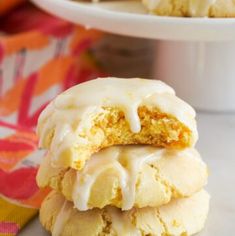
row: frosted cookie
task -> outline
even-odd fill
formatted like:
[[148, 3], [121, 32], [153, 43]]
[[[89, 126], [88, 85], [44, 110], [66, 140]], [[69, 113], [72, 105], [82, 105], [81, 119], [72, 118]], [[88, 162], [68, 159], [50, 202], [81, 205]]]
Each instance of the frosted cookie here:
[[209, 207], [209, 196], [207, 192], [203, 190], [188, 198], [173, 200], [166, 205], [156, 208], [143, 208], [139, 209], [135, 208], [129, 211], [121, 211], [120, 209], [113, 207], [107, 207], [103, 209], [95, 209], [83, 212], [79, 211], [73, 207], [72, 203], [65, 200], [59, 193], [51, 192], [42, 204], [40, 212], [40, 220], [42, 224], [48, 231], [52, 232], [52, 236], [92, 236], [101, 235], [106, 236], [110, 235], [115, 236], [141, 236], [169, 236], [192, 235], [200, 231], [204, 226]]
[[40, 187], [45, 187], [49, 186], [60, 192], [69, 200], [73, 201], [76, 208], [82, 211], [94, 208], [102, 208], [108, 205], [112, 205], [123, 209], [128, 210], [134, 207], [140, 208], [148, 206], [155, 207], [168, 203], [173, 198], [177, 198], [189, 196], [198, 191], [207, 183], [207, 167], [201, 159], [198, 152], [194, 149], [189, 149], [178, 151], [156, 148], [148, 146], [135, 146], [118, 146], [106, 148], [95, 154], [87, 162], [84, 168], [79, 171], [69, 168], [68, 169], [52, 167], [51, 163], [50, 156], [45, 157], [40, 167], [37, 177], [37, 182]]
[[179, 16], [200, 17], [235, 17], [235, 0], [142, 0], [144, 4], [150, 12], [157, 15], [168, 16]]
[[154, 80], [132, 79], [103, 78], [91, 81], [75, 86], [61, 94], [53, 101], [48, 106], [41, 114], [39, 120], [37, 130], [40, 140], [40, 147], [49, 149], [51, 154], [54, 165], [82, 169], [86, 161], [94, 153], [105, 147], [116, 145], [139, 144], [149, 144], [155, 146], [180, 149], [194, 145], [198, 137], [195, 119], [195, 112], [193, 108], [175, 96], [174, 90], [162, 82]]

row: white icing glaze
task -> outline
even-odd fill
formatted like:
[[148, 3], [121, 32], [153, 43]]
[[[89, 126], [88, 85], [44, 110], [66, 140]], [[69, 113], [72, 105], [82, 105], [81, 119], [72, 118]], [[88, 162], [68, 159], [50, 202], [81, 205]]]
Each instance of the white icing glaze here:
[[160, 3], [161, 3], [161, 0], [143, 0], [143, 2], [148, 8], [148, 9], [153, 11], [154, 10], [158, 8]]
[[121, 212], [118, 208], [110, 207], [106, 209], [111, 218], [112, 226], [118, 236], [141, 236], [141, 232], [131, 223], [131, 211]]
[[65, 200], [61, 209], [60, 210], [59, 214], [57, 215], [56, 220], [53, 227], [52, 236], [60, 236], [63, 229], [67, 221], [70, 217], [72, 210], [72, 208], [71, 203]]
[[[88, 142], [86, 136], [92, 124], [93, 118], [98, 114], [102, 113], [104, 107], [118, 107], [122, 109], [133, 133], [138, 133], [141, 128], [138, 113], [138, 107], [141, 105], [150, 105], [155, 106], [161, 110], [176, 117], [180, 121], [190, 128], [193, 132], [194, 144], [198, 138], [195, 120], [195, 112], [193, 108], [175, 96], [174, 90], [162, 82], [156, 80], [134, 79], [103, 78], [91, 81], [75, 86], [61, 94], [53, 101], [49, 105], [42, 113], [39, 118], [38, 127], [37, 131], [40, 137], [40, 141], [39, 146], [42, 146], [43, 141], [45, 140], [49, 131], [55, 130], [51, 143], [50, 150], [55, 162], [62, 152], [68, 148], [73, 148], [80, 144], [85, 144]], [[79, 134], [84, 134], [83, 137]]]
[[189, 10], [190, 16], [191, 16], [195, 17], [193, 16], [203, 17], [208, 15], [208, 12], [209, 8], [218, 0], [189, 0]]
[[128, 210], [132, 208], [134, 204], [135, 198], [135, 191], [138, 174], [143, 164], [153, 162], [167, 154], [168, 151], [165, 149], [161, 149], [148, 146], [138, 146], [116, 146], [105, 149], [93, 155], [90, 160], [88, 160], [83, 170], [77, 172], [77, 176], [73, 191], [73, 201], [76, 208], [80, 210], [84, 211], [89, 209], [88, 202], [89, 202], [90, 192], [93, 184], [97, 178], [102, 172], [108, 168], [112, 167], [117, 169], [117, 171], [121, 187], [122, 197], [122, 210]]

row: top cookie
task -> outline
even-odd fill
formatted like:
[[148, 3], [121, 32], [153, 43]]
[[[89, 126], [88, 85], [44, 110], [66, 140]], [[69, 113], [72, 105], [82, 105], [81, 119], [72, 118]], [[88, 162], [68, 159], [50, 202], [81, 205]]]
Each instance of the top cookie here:
[[40, 140], [40, 147], [49, 149], [54, 165], [79, 169], [83, 168], [86, 160], [94, 153], [105, 147], [114, 145], [139, 144], [147, 144], [160, 147], [172, 148], [176, 148], [180, 149], [193, 146], [196, 142], [198, 137], [195, 118], [195, 112], [192, 107], [177, 97], [173, 89], [162, 82], [155, 80], [133, 79], [103, 78], [94, 80], [75, 86], [61, 94], [50, 103], [40, 116], [37, 129]]
[[205, 16], [212, 17], [235, 17], [235, 0], [142, 0], [144, 4], [151, 13], [158, 15], [172, 16], [205, 17]]

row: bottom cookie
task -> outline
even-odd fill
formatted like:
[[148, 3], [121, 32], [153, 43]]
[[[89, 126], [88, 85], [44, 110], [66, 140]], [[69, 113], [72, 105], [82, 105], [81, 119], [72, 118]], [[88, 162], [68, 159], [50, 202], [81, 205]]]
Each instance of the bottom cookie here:
[[73, 207], [73, 203], [66, 201], [62, 195], [54, 191], [49, 194], [42, 204], [40, 212], [40, 220], [43, 226], [55, 236], [94, 236], [98, 235], [103, 236], [109, 235], [116, 236], [137, 236], [141, 235], [152, 236], [165, 236], [192, 235], [200, 231], [203, 227], [208, 213], [209, 205], [209, 194], [204, 190], [201, 191], [188, 198], [178, 199], [173, 200], [166, 205], [156, 208], [150, 208], [150, 207], [138, 209], [134, 208], [128, 211], [121, 211], [120, 209], [113, 207], [106, 207], [103, 209], [96, 209], [85, 211], [79, 211]]

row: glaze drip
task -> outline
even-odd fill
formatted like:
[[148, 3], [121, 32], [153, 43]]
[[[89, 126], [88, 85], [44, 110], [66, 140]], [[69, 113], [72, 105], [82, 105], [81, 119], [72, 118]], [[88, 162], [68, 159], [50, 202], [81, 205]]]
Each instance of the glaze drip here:
[[201, 17], [199, 16], [203, 17], [208, 15], [209, 8], [218, 0], [189, 0], [189, 6], [190, 16], [196, 16]]
[[58, 215], [57, 215], [55, 223], [53, 228], [52, 235], [53, 236], [60, 236], [62, 231], [63, 230], [65, 225], [67, 221], [70, 217], [72, 210], [71, 203], [65, 200], [61, 209]]
[[135, 199], [135, 194], [136, 184], [140, 170], [143, 164], [152, 162], [157, 160], [163, 156], [168, 154], [166, 149], [160, 149], [148, 146], [115, 146], [103, 150], [98, 153], [93, 155], [90, 160], [88, 160], [83, 170], [77, 172], [76, 182], [74, 183], [73, 196], [72, 196], [75, 207], [80, 210], [84, 211], [89, 209], [89, 200], [91, 189], [97, 178], [103, 171], [111, 167], [116, 169], [117, 171], [121, 187], [122, 199], [122, 210], [127, 210], [131, 209], [134, 205]]

